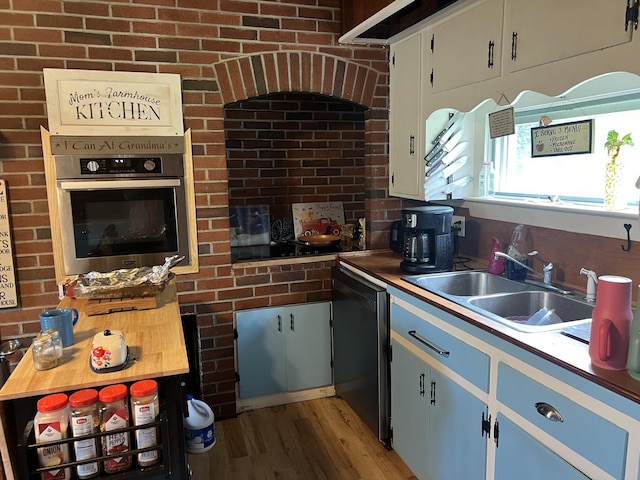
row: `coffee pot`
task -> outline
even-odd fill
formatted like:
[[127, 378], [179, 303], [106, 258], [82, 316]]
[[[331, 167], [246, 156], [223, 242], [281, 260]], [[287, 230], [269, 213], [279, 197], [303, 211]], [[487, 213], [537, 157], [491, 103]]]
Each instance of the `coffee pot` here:
[[451, 226], [453, 214], [453, 208], [445, 206], [425, 206], [402, 210], [403, 243], [402, 254], [403, 259], [400, 266], [403, 271], [416, 274], [441, 272], [451, 270], [453, 266], [453, 251]]

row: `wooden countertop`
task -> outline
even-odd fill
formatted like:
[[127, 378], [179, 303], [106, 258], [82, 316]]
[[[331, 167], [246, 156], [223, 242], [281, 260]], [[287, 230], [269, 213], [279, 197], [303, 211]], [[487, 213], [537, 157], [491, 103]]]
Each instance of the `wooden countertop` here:
[[[338, 255], [340, 261], [353, 266], [381, 281], [445, 311], [526, 350], [546, 359], [635, 402], [640, 404], [640, 382], [632, 378], [627, 371], [614, 371], [601, 369], [592, 366], [588, 352], [588, 345], [565, 336], [556, 331], [536, 333], [526, 333], [515, 330], [489, 319], [458, 304], [406, 282], [401, 278], [410, 275], [400, 269], [401, 255], [388, 250], [376, 250]], [[486, 269], [486, 264], [468, 262], [471, 268]]]
[[[159, 306], [155, 309], [119, 312], [102, 315], [87, 316], [82, 310], [88, 301], [68, 298], [64, 298], [60, 303], [59, 308], [76, 307], [80, 313], [78, 321], [74, 329], [74, 345], [65, 348], [58, 367], [44, 371], [34, 369], [31, 348], [27, 352], [0, 391], [0, 401], [43, 395], [111, 384], [188, 373], [189, 367], [175, 285], [172, 281], [158, 298]], [[130, 354], [130, 360], [126, 367], [119, 371], [99, 374], [92, 371], [89, 362], [92, 339], [94, 335], [106, 329], [121, 330], [125, 335]]]

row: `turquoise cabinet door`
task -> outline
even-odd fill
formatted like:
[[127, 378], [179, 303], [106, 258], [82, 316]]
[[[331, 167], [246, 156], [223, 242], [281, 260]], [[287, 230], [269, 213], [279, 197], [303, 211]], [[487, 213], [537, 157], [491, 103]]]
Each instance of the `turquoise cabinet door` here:
[[287, 391], [295, 391], [328, 385], [332, 384], [331, 369], [331, 341], [330, 318], [330, 304], [326, 302], [303, 305], [289, 306], [284, 308], [283, 327], [287, 334], [286, 347], [287, 368], [286, 372], [287, 382]]
[[429, 430], [428, 473], [425, 479], [444, 480], [453, 479], [480, 480], [485, 478], [487, 446], [487, 438], [482, 433], [482, 418], [487, 416], [488, 409], [485, 404], [460, 386], [437, 371], [432, 369], [430, 390], [433, 390], [433, 398], [430, 402], [429, 411]]
[[499, 440], [496, 452], [495, 472], [494, 479], [499, 480], [583, 480], [589, 479], [586, 476], [503, 416], [498, 413]]
[[418, 478], [426, 480], [428, 476], [427, 454], [428, 449], [430, 367], [394, 340], [392, 341], [391, 382], [391, 425], [393, 430], [392, 447]]
[[247, 398], [286, 391], [285, 338], [283, 311], [282, 307], [271, 308], [241, 311], [236, 313], [236, 327], [238, 334], [237, 349], [239, 381], [239, 398]]

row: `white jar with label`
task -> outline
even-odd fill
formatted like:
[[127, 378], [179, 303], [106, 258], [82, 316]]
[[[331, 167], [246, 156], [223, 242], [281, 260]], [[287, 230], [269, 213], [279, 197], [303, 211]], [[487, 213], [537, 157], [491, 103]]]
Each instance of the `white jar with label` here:
[[[98, 405], [98, 391], [94, 389], [85, 389], [73, 393], [69, 398], [69, 402], [71, 409], [71, 415], [70, 419], [71, 427], [71, 432], [73, 437], [81, 437], [98, 433], [100, 424]], [[73, 445], [76, 460], [78, 462], [95, 458], [99, 455], [99, 441], [96, 437], [88, 439], [75, 441]], [[79, 479], [84, 480], [99, 476], [101, 470], [99, 462], [91, 462], [76, 466], [76, 472]]]
[[[143, 380], [135, 383], [130, 386], [131, 407], [133, 425], [143, 425], [153, 423], [157, 421], [159, 413], [159, 403], [157, 382], [153, 380]], [[158, 443], [158, 426], [144, 429], [139, 429], [135, 431], [136, 448], [141, 449], [156, 446]], [[160, 457], [158, 449], [140, 453], [137, 456], [138, 464], [142, 467], [147, 467], [156, 464]]]
[[99, 391], [100, 411], [100, 431], [111, 433], [102, 437], [102, 454], [112, 456], [104, 461], [103, 469], [107, 473], [117, 473], [130, 469], [132, 462], [131, 455], [114, 456], [120, 454], [124, 454], [130, 450], [130, 437], [129, 432], [124, 430], [129, 426], [128, 390], [125, 384], [118, 384], [105, 387]]
[[[35, 439], [37, 443], [51, 442], [66, 439], [68, 435], [69, 419], [69, 407], [67, 394], [59, 393], [46, 396], [37, 401], [37, 411], [34, 420]], [[37, 449], [40, 467], [53, 467], [70, 461], [69, 448], [67, 443], [50, 446]], [[41, 474], [42, 480], [69, 480], [71, 476], [71, 468], [47, 470]]]

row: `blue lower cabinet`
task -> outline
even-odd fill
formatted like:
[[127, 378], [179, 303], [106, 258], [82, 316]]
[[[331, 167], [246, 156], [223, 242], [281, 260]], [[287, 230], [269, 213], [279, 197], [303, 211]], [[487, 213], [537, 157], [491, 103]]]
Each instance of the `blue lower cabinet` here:
[[393, 339], [392, 345], [391, 380], [391, 423], [393, 430], [392, 447], [420, 480], [446, 480], [453, 479], [478, 480], [485, 479], [487, 447], [487, 440], [482, 428], [487, 409], [486, 405], [457, 384], [434, 369], [399, 343]]
[[331, 370], [330, 302], [316, 303], [248, 310], [236, 312], [237, 354], [237, 362], [239, 378], [239, 398], [248, 398], [278, 393], [295, 391], [330, 385], [332, 381]]
[[494, 480], [578, 480], [585, 480], [589, 478], [516, 425], [499, 413], [497, 419], [500, 435], [496, 452]]
[[390, 373], [391, 377], [391, 425], [393, 430], [392, 447], [419, 479], [427, 479], [427, 457], [428, 445], [430, 374], [431, 370], [429, 366], [402, 346], [393, 340], [392, 345], [392, 357]]

